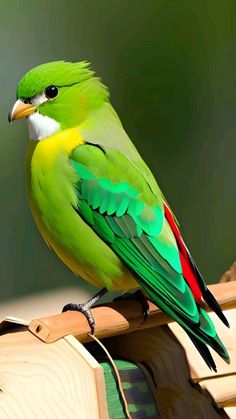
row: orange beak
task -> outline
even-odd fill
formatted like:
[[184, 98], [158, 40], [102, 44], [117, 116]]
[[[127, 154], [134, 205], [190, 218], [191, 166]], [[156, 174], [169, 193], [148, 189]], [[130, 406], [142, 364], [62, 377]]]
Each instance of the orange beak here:
[[34, 113], [36, 109], [37, 108], [33, 105], [29, 103], [25, 103], [20, 100], [17, 100], [14, 105], [11, 112], [9, 112], [8, 117], [8, 119], [10, 123], [17, 119], [20, 119], [30, 115]]

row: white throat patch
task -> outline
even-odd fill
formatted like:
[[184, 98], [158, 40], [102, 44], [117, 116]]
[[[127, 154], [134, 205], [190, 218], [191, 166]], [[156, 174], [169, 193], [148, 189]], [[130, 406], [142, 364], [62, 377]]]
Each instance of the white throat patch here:
[[39, 141], [45, 138], [54, 134], [58, 131], [60, 130], [60, 125], [58, 122], [51, 118], [47, 116], [41, 115], [40, 113], [36, 112], [35, 112], [27, 118], [28, 123], [29, 135], [30, 139], [34, 140], [35, 141]]

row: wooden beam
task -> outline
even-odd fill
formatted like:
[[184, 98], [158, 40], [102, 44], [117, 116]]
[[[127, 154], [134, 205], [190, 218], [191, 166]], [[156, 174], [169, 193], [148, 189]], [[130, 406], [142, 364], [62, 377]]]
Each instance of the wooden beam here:
[[[96, 307], [92, 311], [96, 324], [96, 337], [103, 338], [134, 331], [140, 329], [144, 329], [168, 323], [173, 321], [169, 316], [156, 307], [153, 303], [149, 302], [150, 310], [147, 320], [143, 322], [141, 306], [139, 302], [133, 300], [115, 302]], [[53, 342], [66, 335], [71, 334], [76, 335], [81, 342], [86, 342], [92, 339], [89, 336], [90, 328], [84, 315], [78, 312], [74, 312], [70, 311], [39, 319], [34, 320], [29, 324], [29, 329], [32, 333], [46, 343]], [[225, 283], [210, 285], [209, 287], [224, 311], [231, 308], [236, 308], [236, 282], [227, 282]]]
[[72, 336], [68, 336], [50, 345], [44, 344], [23, 327], [19, 327], [17, 332], [3, 334], [0, 338], [0, 359], [1, 367], [0, 390], [0, 419], [30, 419], [43, 418], [47, 419], [58, 418], [109, 419], [107, 409], [105, 384], [103, 370], [101, 366], [82, 344]]

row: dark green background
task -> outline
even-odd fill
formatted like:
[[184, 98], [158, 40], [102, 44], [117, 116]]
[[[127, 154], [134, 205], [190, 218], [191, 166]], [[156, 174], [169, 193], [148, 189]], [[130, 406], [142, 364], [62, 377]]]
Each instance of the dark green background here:
[[41, 289], [70, 284], [74, 277], [45, 245], [35, 227], [26, 201], [23, 164], [27, 140], [27, 130], [24, 120], [9, 126], [7, 122], [7, 114], [15, 99], [15, 91], [18, 80], [28, 69], [40, 63], [58, 59], [77, 60], [86, 59], [91, 61], [94, 68], [110, 88], [112, 101], [131, 137], [157, 177], [166, 196], [181, 223], [183, 235], [207, 281], [215, 282], [235, 258], [235, 211], [236, 205], [235, 182], [236, 132], [236, 4], [235, 0], [180, 0], [172, 1], [156, 0], [134, 1], [114, 0], [75, 1], [69, 0], [24, 0], [18, 1], [0, 0], [0, 51], [1, 55], [0, 74], [1, 89], [0, 104], [0, 196], [1, 296], [1, 300]]

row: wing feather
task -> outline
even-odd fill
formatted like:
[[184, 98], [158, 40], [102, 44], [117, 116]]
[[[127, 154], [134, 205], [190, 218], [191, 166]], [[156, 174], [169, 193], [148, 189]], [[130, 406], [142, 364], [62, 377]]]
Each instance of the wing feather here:
[[[78, 204], [77, 211], [93, 229], [120, 257], [134, 273], [138, 283], [145, 291], [152, 301], [177, 321], [193, 339], [194, 343], [201, 350], [203, 358], [207, 356], [208, 352], [203, 350], [205, 344], [211, 345], [225, 360], [229, 359], [227, 351], [219, 339], [214, 326], [206, 312], [198, 305], [191, 290], [191, 286], [184, 276], [181, 261], [181, 251], [186, 259], [187, 250], [183, 246], [176, 224], [173, 230], [168, 212], [166, 217], [165, 201], [154, 196], [149, 187], [145, 187], [146, 181], [138, 179], [141, 175], [137, 172], [136, 183], [130, 184], [127, 175], [128, 171], [118, 176], [113, 167], [109, 167], [109, 156], [103, 153], [104, 162], [101, 177], [98, 168], [94, 168], [91, 158], [93, 146], [82, 146], [91, 148], [87, 165], [83, 154], [83, 164], [79, 159], [80, 152], [76, 150], [76, 161], [72, 156], [71, 161], [80, 179], [77, 186]], [[215, 366], [208, 356], [208, 360], [214, 370]], [[131, 163], [127, 160], [127, 166], [130, 170]], [[113, 178], [108, 177], [113, 173]]]

